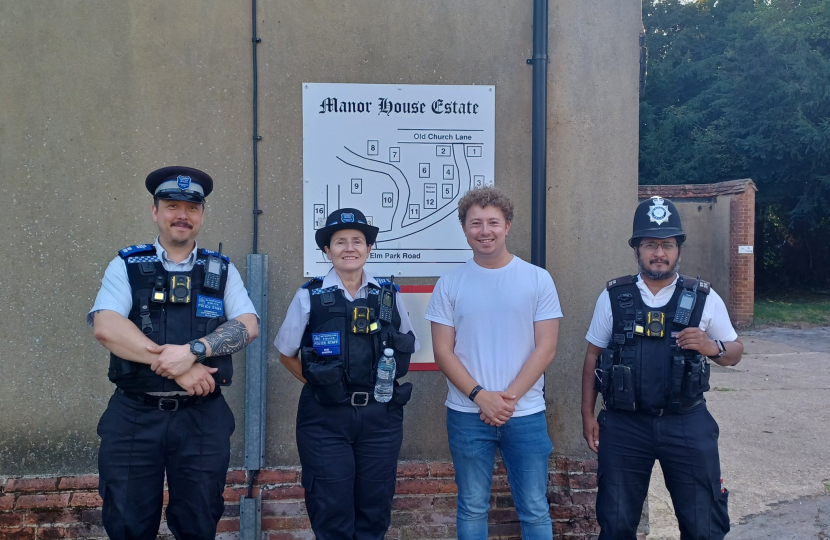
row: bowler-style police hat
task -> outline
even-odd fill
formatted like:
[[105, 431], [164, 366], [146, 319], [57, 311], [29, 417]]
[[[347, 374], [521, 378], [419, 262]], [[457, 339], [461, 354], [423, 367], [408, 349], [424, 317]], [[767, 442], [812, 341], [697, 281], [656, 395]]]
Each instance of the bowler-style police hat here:
[[360, 231], [365, 235], [367, 244], [371, 245], [375, 243], [380, 228], [369, 225], [365, 215], [359, 210], [352, 208], [343, 208], [330, 213], [326, 220], [326, 225], [315, 232], [315, 240], [319, 248], [322, 250], [329, 245], [332, 235], [336, 232], [340, 230], [352, 229]]
[[661, 239], [673, 237], [677, 237], [678, 243], [682, 244], [686, 239], [686, 235], [683, 230], [680, 215], [676, 207], [671, 201], [658, 197], [653, 197], [641, 202], [636, 209], [633, 221], [633, 232], [628, 244], [632, 247], [638, 247], [641, 238], [654, 238]]
[[204, 204], [206, 198], [211, 192], [213, 188], [213, 179], [206, 173], [194, 168], [179, 166], [169, 166], [150, 172], [145, 181], [145, 185], [148, 191], [157, 199], [186, 201]]

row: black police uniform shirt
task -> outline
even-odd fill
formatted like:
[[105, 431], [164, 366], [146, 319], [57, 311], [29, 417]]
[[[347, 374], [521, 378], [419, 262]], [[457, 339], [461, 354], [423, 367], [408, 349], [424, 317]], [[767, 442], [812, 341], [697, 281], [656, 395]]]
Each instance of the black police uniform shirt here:
[[[295, 294], [289, 306], [283, 323], [274, 341], [274, 345], [285, 357], [296, 357], [299, 352], [302, 340], [310, 316], [311, 304], [308, 290], [300, 287]], [[342, 291], [347, 301], [367, 298], [370, 283], [379, 288], [379, 284], [363, 270], [362, 281], [355, 299], [350, 294], [333, 267], [323, 279], [322, 289], [335, 286]], [[412, 327], [411, 321], [405, 307], [400, 293], [396, 293], [395, 304], [401, 319], [400, 333], [408, 333], [411, 329], [415, 333]], [[416, 335], [415, 351], [419, 350], [420, 346]]]
[[[731, 323], [727, 309], [722, 299], [714, 290], [710, 288], [710, 293], [707, 295], [699, 326], [707, 335], [711, 339], [727, 342], [736, 340], [738, 336]], [[613, 330], [613, 317], [610, 297], [608, 290], [603, 290], [597, 301], [590, 326], [586, 336], [587, 341], [598, 347], [603, 348], [607, 347], [612, 338]], [[667, 305], [675, 291], [678, 275], [672, 283], [659, 291], [653, 295], [641, 277], [636, 284], [645, 305], [652, 308], [659, 308]]]

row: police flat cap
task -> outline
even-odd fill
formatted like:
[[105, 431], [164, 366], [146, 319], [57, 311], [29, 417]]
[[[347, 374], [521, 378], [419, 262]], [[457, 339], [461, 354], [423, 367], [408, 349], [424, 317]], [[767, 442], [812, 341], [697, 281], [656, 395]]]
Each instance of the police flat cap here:
[[181, 166], [169, 166], [155, 170], [148, 175], [145, 181], [145, 185], [148, 191], [157, 199], [186, 201], [204, 204], [206, 197], [213, 191], [213, 180], [208, 174], [198, 169]]

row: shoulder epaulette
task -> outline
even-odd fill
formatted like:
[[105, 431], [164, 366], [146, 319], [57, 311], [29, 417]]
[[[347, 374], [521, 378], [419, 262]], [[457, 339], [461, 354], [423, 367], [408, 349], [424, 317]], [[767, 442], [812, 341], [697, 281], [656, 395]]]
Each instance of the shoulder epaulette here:
[[310, 289], [316, 283], [322, 284], [324, 277], [320, 276], [312, 278], [310, 280], [303, 285], [302, 284], [302, 288], [306, 289]]
[[[203, 255], [210, 256], [220, 256], [218, 252], [208, 249], [204, 248], [200, 248], [199, 250]], [[221, 257], [225, 262], [229, 263], [230, 261], [229, 257], [223, 254], [222, 253]]]
[[625, 275], [608, 281], [606, 287], [608, 291], [615, 287], [625, 285], [636, 283], [637, 279], [637, 276]]
[[[691, 290], [694, 288], [697, 278], [695, 277], [684, 275], [679, 275], [678, 285], [685, 289]], [[706, 281], [701, 279], [697, 290], [702, 293], [708, 295], [711, 289], [710, 283]]]
[[[382, 287], [386, 286], [390, 284], [390, 280], [388, 278], [374, 277], [375, 281]], [[398, 284], [394, 283], [393, 282], [393, 286], [397, 292], [400, 292], [400, 287]]]
[[155, 247], [151, 244], [139, 244], [137, 245], [129, 246], [122, 249], [118, 252], [122, 259], [126, 259], [129, 257], [142, 253], [151, 252], [155, 252]]

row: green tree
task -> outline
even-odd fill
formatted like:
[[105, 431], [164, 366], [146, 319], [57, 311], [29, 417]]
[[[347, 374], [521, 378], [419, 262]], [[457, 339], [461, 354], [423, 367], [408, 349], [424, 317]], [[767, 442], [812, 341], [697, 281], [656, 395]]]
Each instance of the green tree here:
[[[640, 153], [640, 184], [708, 183], [748, 177], [758, 184], [757, 279], [760, 286], [776, 287], [827, 288], [830, 284], [830, 250], [827, 238], [830, 228], [830, 86], [830, 0], [699, 0], [692, 2], [660, 0], [644, 4], [643, 16], [649, 53], [648, 85], [641, 100]], [[764, 251], [774, 249], [774, 257]]]

